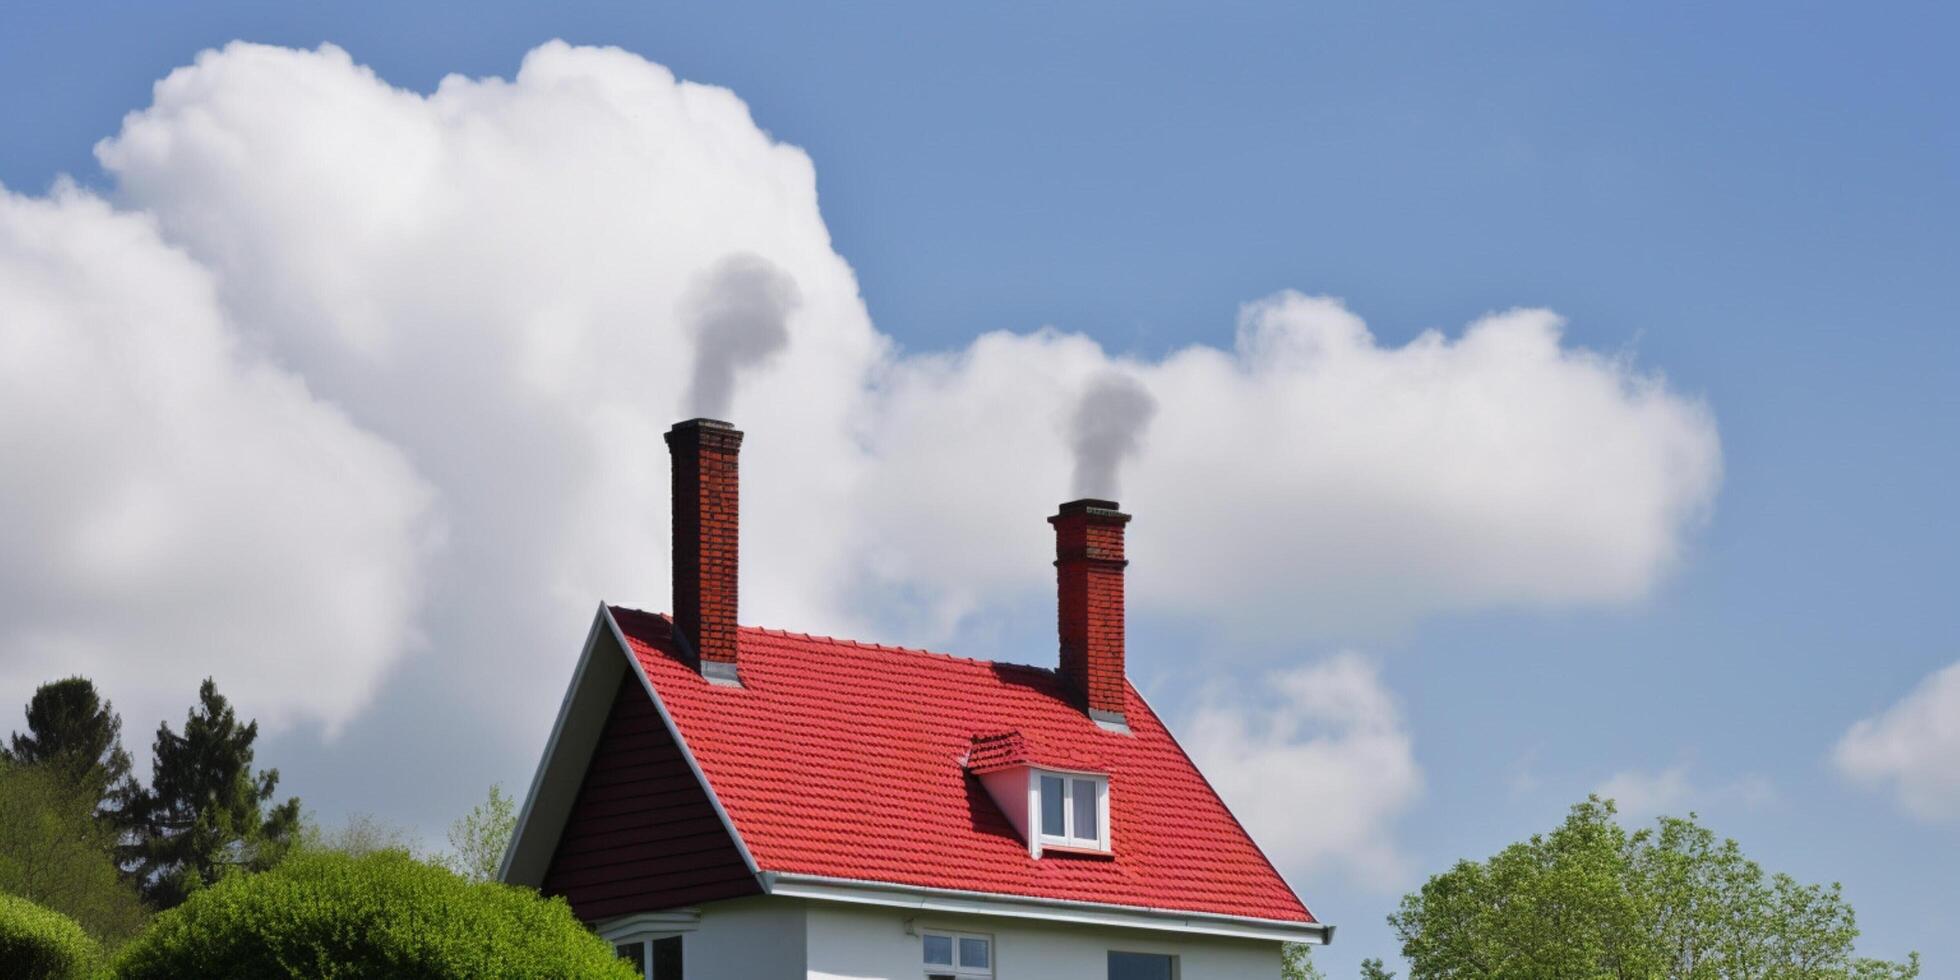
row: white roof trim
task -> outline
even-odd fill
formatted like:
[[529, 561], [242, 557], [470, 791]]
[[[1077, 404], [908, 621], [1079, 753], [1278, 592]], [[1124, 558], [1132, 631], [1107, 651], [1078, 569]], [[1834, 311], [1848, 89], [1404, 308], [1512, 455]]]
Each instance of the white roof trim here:
[[603, 921], [594, 927], [594, 931], [610, 942], [619, 943], [642, 937], [667, 935], [695, 931], [699, 928], [701, 914], [698, 908], [689, 907], [670, 911], [631, 914]]
[[1324, 945], [1332, 941], [1334, 929], [1331, 925], [1206, 913], [904, 885], [855, 879], [765, 872], [760, 876], [766, 892], [777, 896], [901, 908], [931, 913], [984, 915], [1103, 926]]

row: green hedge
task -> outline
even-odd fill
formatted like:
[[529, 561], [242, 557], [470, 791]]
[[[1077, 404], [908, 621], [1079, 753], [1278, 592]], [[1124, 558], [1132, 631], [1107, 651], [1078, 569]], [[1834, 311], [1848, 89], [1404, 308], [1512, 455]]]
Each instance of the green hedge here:
[[492, 883], [472, 884], [450, 872], [392, 851], [357, 857], [331, 853], [303, 854], [267, 872], [231, 877], [194, 894], [186, 903], [157, 917], [149, 930], [124, 949], [116, 965], [121, 980], [180, 978], [374, 977], [475, 978], [590, 977], [629, 980], [637, 973], [574, 917], [562, 899], [547, 900], [528, 890]]
[[99, 948], [77, 923], [63, 915], [16, 896], [0, 893], [0, 975], [13, 980], [86, 980], [97, 975], [101, 956]]

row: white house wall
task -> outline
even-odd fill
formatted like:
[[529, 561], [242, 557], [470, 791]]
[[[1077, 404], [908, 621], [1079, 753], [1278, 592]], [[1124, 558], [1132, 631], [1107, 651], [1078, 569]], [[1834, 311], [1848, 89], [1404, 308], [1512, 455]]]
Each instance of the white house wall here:
[[[1278, 980], [1281, 971], [1278, 942], [1068, 925], [1050, 925], [1029, 920], [935, 914], [919, 915], [915, 929], [988, 934], [994, 938], [996, 980], [1100, 980], [1107, 976], [1107, 955], [1112, 950], [1173, 954], [1179, 958], [1179, 980]], [[804, 907], [809, 980], [917, 980], [924, 975], [921, 938], [905, 931], [911, 914], [902, 910], [812, 901]]]
[[779, 898], [757, 897], [704, 904], [698, 928], [683, 937], [684, 970], [688, 980], [767, 980], [771, 978], [803, 978], [807, 972], [805, 906], [801, 901]]

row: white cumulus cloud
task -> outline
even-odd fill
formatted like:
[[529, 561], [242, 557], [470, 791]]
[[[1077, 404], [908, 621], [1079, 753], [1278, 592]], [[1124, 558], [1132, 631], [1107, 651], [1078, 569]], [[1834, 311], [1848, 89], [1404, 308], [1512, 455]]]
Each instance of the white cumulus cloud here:
[[[511, 79], [448, 77], [428, 94], [393, 87], [337, 47], [303, 51], [239, 43], [197, 56], [96, 148], [118, 212], [85, 195], [10, 203], [47, 224], [22, 240], [45, 243], [101, 225], [144, 239], [141, 263], [102, 253], [20, 254], [7, 301], [40, 305], [0, 322], [0, 346], [45, 345], [62, 362], [2, 396], [20, 402], [7, 491], [32, 501], [0, 514], [0, 538], [30, 542], [9, 561], [0, 608], [33, 610], [0, 636], [5, 689], [20, 698], [58, 662], [98, 672], [118, 704], [171, 702], [201, 673], [254, 677], [244, 709], [267, 719], [344, 723], [393, 670], [352, 745], [287, 767], [338, 780], [332, 752], [388, 754], [397, 776], [346, 777], [346, 793], [447, 794], [422, 820], [521, 772], [547, 727], [571, 652], [598, 597], [664, 610], [668, 603], [667, 426], [704, 397], [749, 433], [743, 452], [743, 620], [752, 623], [926, 644], [970, 617], [1052, 590], [1052, 533], [1042, 519], [1071, 492], [1090, 394], [1119, 377], [1136, 416], [1097, 459], [1131, 511], [1132, 607], [1203, 617], [1221, 628], [1372, 630], [1451, 610], [1637, 601], [1674, 563], [1720, 485], [1720, 443], [1707, 408], [1631, 361], [1567, 344], [1553, 313], [1511, 310], [1391, 347], [1337, 300], [1284, 292], [1244, 307], [1231, 343], [1130, 358], [1058, 328], [986, 334], [958, 351], [904, 352], [875, 328], [819, 210], [813, 161], [764, 132], [734, 92], [685, 80], [629, 52], [551, 43], [530, 52]], [[114, 553], [135, 544], [181, 578], [149, 590]], [[43, 528], [93, 528], [109, 559]], [[140, 401], [164, 383], [196, 411]], [[143, 364], [124, 353], [159, 335], [163, 353]], [[198, 582], [224, 606], [182, 601]], [[33, 563], [67, 554], [59, 575]]]
[[1515, 310], [1478, 319], [1456, 338], [1431, 331], [1400, 347], [1383, 346], [1338, 300], [1286, 292], [1244, 307], [1231, 350], [1194, 345], [1153, 363], [1111, 357], [1086, 338], [1053, 331], [989, 334], [958, 354], [908, 358], [891, 368], [868, 439], [882, 480], [866, 491], [880, 520], [867, 533], [886, 579], [933, 586], [952, 605], [975, 589], [1041, 588], [1046, 527], [1037, 520], [1069, 486], [1073, 463], [1065, 437], [1080, 396], [1113, 367], [1135, 380], [1157, 405], [1134, 457], [1123, 462], [1124, 503], [1138, 515], [1131, 527], [1132, 589], [1140, 606], [1208, 616], [1236, 629], [1380, 629], [1446, 610], [1626, 603], [1641, 598], [1678, 558], [1687, 533], [1706, 514], [1721, 478], [1719, 439], [1708, 411], [1626, 360], [1565, 346], [1559, 317], [1542, 310]]
[[1334, 869], [1350, 874], [1367, 887], [1387, 892], [1406, 883], [1409, 861], [1393, 840], [1393, 820], [1420, 798], [1423, 780], [1407, 725], [1391, 693], [1383, 685], [1377, 668], [1363, 656], [1348, 653], [1266, 676], [1258, 691], [1213, 689], [1182, 728], [1182, 741], [1218, 792], [1283, 873], [1295, 877]]
[[1930, 822], [1960, 818], [1960, 661], [1929, 675], [1912, 692], [1877, 716], [1856, 722], [1835, 746], [1833, 761], [1841, 773], [1866, 785], [1889, 788], [1906, 812]]
[[277, 728], [303, 719], [340, 727], [362, 708], [414, 630], [434, 527], [431, 490], [400, 451], [354, 424], [295, 375], [248, 351], [226, 320], [208, 271], [160, 241], [152, 220], [115, 212], [99, 199], [67, 185], [45, 199], [0, 192], [0, 460], [0, 689], [23, 696], [39, 682], [77, 672], [94, 677], [139, 724], [130, 732], [138, 752], [147, 747], [148, 724], [181, 714], [207, 672]]

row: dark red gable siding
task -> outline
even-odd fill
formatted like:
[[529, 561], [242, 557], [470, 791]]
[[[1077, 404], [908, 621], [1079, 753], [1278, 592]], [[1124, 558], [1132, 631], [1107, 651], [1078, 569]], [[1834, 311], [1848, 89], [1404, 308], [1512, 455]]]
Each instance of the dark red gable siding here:
[[759, 886], [644, 689], [629, 675], [621, 684], [541, 889], [547, 895], [564, 895], [580, 918], [591, 923], [611, 917], [760, 893]]

